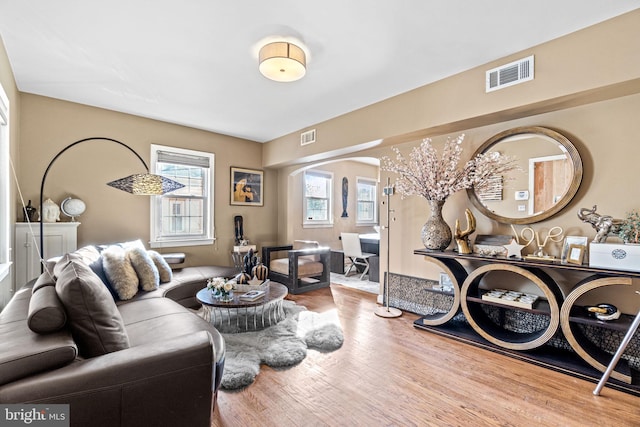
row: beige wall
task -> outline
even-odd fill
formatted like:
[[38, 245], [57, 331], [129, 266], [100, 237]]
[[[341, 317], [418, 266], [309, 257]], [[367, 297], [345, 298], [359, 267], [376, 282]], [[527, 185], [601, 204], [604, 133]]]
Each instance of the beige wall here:
[[[441, 147], [446, 137], [465, 133], [465, 161], [488, 138], [509, 128], [521, 126], [545, 126], [560, 131], [576, 145], [583, 158], [585, 172], [581, 188], [572, 202], [556, 217], [533, 226], [543, 232], [556, 225], [563, 226], [566, 235], [594, 236], [595, 232], [576, 217], [577, 209], [597, 204], [601, 212], [622, 218], [629, 209], [640, 208], [640, 190], [634, 173], [640, 148], [634, 141], [640, 130], [637, 114], [640, 109], [640, 57], [637, 53], [640, 46], [640, 10], [527, 50], [317, 125], [318, 143], [299, 148], [298, 132], [267, 143], [264, 152], [265, 165], [313, 164], [307, 160], [321, 161], [351, 154], [375, 157], [392, 154], [389, 146], [396, 145], [406, 152], [424, 137], [432, 137], [436, 146]], [[393, 196], [391, 203], [396, 221], [391, 223], [390, 272], [436, 279], [438, 271], [412, 252], [421, 246], [420, 229], [429, 214], [426, 201], [417, 197], [404, 198]], [[488, 94], [484, 93], [484, 74], [485, 70], [531, 54], [535, 55], [535, 80]], [[478, 219], [478, 233], [510, 233], [510, 227], [488, 219], [474, 209], [463, 191], [452, 196], [444, 206], [444, 217], [451, 226], [457, 218], [464, 219], [464, 208], [471, 208]], [[280, 172], [278, 178], [280, 205], [287, 206], [289, 190], [285, 173]], [[280, 237], [288, 238], [288, 223], [298, 220], [281, 215], [278, 219]], [[628, 300], [618, 302], [629, 313], [637, 312], [637, 304]], [[561, 285], [567, 293], [574, 278], [558, 276]], [[560, 248], [549, 245], [550, 253], [558, 254]], [[386, 250], [387, 242], [383, 237], [381, 251]], [[610, 295], [598, 296], [605, 301], [612, 299]], [[381, 174], [384, 183], [388, 174]], [[381, 223], [386, 221], [383, 211]]]
[[[492, 62], [313, 126], [317, 131], [317, 143], [299, 146], [299, 131], [268, 142], [264, 149], [264, 165], [269, 166], [309, 162], [360, 151], [370, 144], [388, 145], [415, 140], [423, 137], [462, 131], [471, 128], [529, 116], [628, 94], [640, 92], [640, 56], [638, 52], [640, 36], [640, 9], [580, 31]], [[485, 71], [530, 55], [535, 55], [535, 80], [490, 93], [485, 93]]]
[[[328, 228], [306, 228], [302, 226], [303, 214], [303, 204], [302, 199], [304, 170], [296, 167], [286, 168], [279, 172], [286, 180], [290, 196], [290, 202], [287, 206], [287, 217], [291, 219], [286, 225], [286, 233], [282, 240], [274, 243], [283, 244], [290, 243], [295, 239], [315, 240], [334, 249], [342, 248], [339, 238], [341, 232], [347, 232], [370, 233], [375, 231], [371, 225], [357, 225], [355, 216], [356, 196], [356, 178], [369, 178], [378, 181], [379, 177], [379, 168], [370, 164], [352, 160], [344, 160], [315, 166], [313, 170], [333, 173], [333, 226]], [[348, 179], [348, 188], [347, 211], [349, 216], [345, 218], [341, 216], [343, 211], [342, 202], [342, 180], [344, 176]]]
[[[44, 170], [57, 153], [69, 144], [87, 137], [108, 137], [127, 143], [149, 164], [151, 143], [211, 152], [215, 154], [215, 221], [217, 242], [213, 245], [172, 248], [164, 248], [163, 252], [186, 252], [188, 265], [220, 264], [231, 265], [230, 250], [234, 240], [233, 216], [244, 215], [244, 232], [250, 239], [258, 242], [269, 239], [276, 214], [277, 206], [274, 173], [265, 170], [265, 207], [230, 206], [230, 166], [261, 169], [261, 144], [185, 127], [29, 94], [22, 94], [21, 138], [20, 145], [21, 164], [20, 183], [26, 199], [31, 199], [36, 206]], [[112, 142], [92, 141], [77, 145], [64, 153], [52, 166], [46, 180], [44, 195], [51, 198], [57, 203], [70, 195], [86, 201], [87, 210], [79, 219], [82, 224], [79, 228], [79, 245], [114, 242], [139, 238], [148, 243], [150, 202], [148, 197], [131, 195], [107, 186], [106, 182], [145, 170], [140, 161], [126, 149]], [[16, 205], [16, 212], [20, 211], [20, 206]], [[63, 221], [70, 220], [62, 216]]]
[[[14, 76], [1, 37], [0, 40], [0, 83], [9, 99], [10, 117], [10, 155], [15, 167], [16, 171], [20, 171], [20, 162], [18, 150], [20, 109], [20, 95], [17, 89]], [[11, 274], [0, 282], [0, 308], [4, 306], [11, 297], [13, 292], [13, 268]], [[10, 200], [17, 199], [17, 194], [13, 185], [10, 190]], [[11, 223], [15, 222], [15, 214], [12, 210], [11, 215]], [[11, 247], [15, 248], [13, 234], [11, 240]]]

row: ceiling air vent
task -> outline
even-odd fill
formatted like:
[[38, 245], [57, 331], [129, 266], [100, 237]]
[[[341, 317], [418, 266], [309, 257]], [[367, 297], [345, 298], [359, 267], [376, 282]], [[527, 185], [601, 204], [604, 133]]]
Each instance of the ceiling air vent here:
[[314, 129], [301, 133], [300, 141], [300, 145], [302, 146], [313, 143], [316, 141], [316, 131], [317, 130]]
[[486, 72], [486, 92], [488, 92], [500, 89], [534, 79], [534, 56], [529, 56], [529, 57], [501, 66], [493, 69]]

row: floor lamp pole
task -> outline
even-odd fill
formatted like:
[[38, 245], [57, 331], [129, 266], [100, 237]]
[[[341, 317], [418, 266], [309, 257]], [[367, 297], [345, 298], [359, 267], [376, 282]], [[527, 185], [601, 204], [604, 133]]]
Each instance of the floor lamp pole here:
[[390, 229], [391, 213], [394, 211], [390, 209], [390, 196], [394, 193], [394, 188], [390, 183], [390, 178], [387, 176], [387, 184], [384, 188], [384, 195], [386, 196], [387, 216], [386, 225], [382, 227], [387, 231], [387, 256], [386, 275], [385, 298], [385, 305], [376, 308], [375, 313], [378, 316], [388, 318], [394, 318], [402, 315], [402, 311], [396, 308], [389, 307], [390, 270]]

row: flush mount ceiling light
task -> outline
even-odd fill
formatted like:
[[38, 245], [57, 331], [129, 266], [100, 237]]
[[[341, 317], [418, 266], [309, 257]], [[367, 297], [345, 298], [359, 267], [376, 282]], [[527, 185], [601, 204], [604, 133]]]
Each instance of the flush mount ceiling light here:
[[306, 58], [305, 53], [301, 48], [294, 44], [287, 42], [273, 42], [265, 45], [259, 50], [259, 71], [266, 77], [272, 80], [280, 82], [292, 82], [298, 80], [304, 76], [306, 72]]

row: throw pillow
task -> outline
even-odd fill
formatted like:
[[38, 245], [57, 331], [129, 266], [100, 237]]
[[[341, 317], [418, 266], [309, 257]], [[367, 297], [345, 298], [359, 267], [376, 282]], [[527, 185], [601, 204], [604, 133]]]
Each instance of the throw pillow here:
[[126, 253], [137, 275], [141, 286], [144, 291], [153, 291], [159, 287], [160, 280], [158, 268], [156, 266], [153, 261], [144, 248], [136, 247], [132, 247], [126, 250]]
[[123, 242], [122, 242], [118, 244], [120, 246], [125, 249], [129, 249], [135, 247], [145, 249], [144, 243], [139, 239], [136, 240]]
[[96, 260], [100, 257], [100, 253], [95, 246], [85, 246], [74, 251], [66, 254], [57, 261], [53, 270], [54, 277], [58, 278], [61, 272], [71, 260], [76, 260], [81, 261], [88, 265]]
[[119, 300], [118, 294], [109, 281], [106, 275], [103, 264], [103, 259], [101, 255], [100, 257], [89, 265], [91, 269], [100, 279], [107, 288], [115, 301]]
[[127, 300], [133, 298], [137, 293], [139, 284], [139, 280], [133, 267], [123, 248], [117, 245], [113, 245], [105, 249], [102, 253], [103, 266], [108, 280], [118, 295], [121, 300]]
[[115, 304], [108, 291], [99, 279], [87, 265], [76, 260], [72, 260], [62, 272], [56, 283], [56, 292], [63, 304], [67, 313], [69, 326], [80, 353], [83, 357], [93, 357], [128, 348], [129, 342], [122, 318]]
[[159, 271], [160, 283], [166, 283], [172, 281], [172, 272], [171, 268], [164, 258], [163, 258], [161, 254], [152, 250], [146, 251], [150, 257]]
[[28, 317], [27, 322], [30, 329], [34, 332], [41, 334], [51, 333], [62, 329], [65, 325], [67, 319], [65, 309], [58, 297], [55, 288], [55, 282], [52, 285], [39, 287], [33, 294], [29, 302]]

